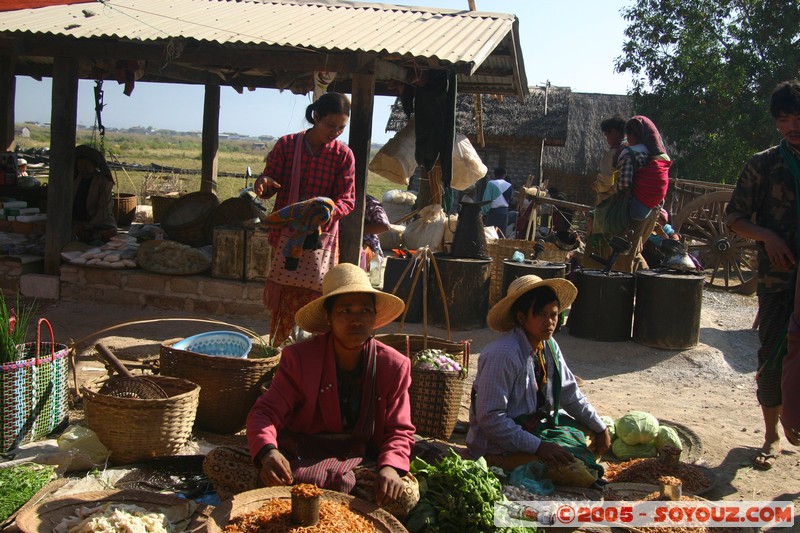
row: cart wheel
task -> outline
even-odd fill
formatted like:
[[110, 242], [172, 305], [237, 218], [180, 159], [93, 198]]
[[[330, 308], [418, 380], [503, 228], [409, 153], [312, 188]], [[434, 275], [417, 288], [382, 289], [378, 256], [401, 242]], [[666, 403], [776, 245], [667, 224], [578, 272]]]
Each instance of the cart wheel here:
[[757, 247], [755, 241], [741, 237], [729, 231], [724, 221], [726, 206], [731, 196], [731, 191], [717, 191], [700, 196], [688, 203], [673, 217], [673, 226], [680, 234], [689, 252], [698, 257], [705, 269], [707, 285], [748, 295], [755, 293], [757, 282]]

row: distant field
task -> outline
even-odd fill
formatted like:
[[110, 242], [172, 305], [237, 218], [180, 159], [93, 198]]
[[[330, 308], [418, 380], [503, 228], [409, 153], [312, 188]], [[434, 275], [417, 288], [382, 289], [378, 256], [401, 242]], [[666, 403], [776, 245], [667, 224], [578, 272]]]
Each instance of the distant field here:
[[[115, 160], [126, 164], [156, 165], [200, 171], [201, 166], [201, 138], [194, 136], [163, 133], [148, 134], [112, 131], [107, 131], [104, 142], [106, 156], [109, 161]], [[218, 187], [217, 193], [221, 201], [238, 195], [241, 188], [245, 187], [245, 172], [249, 165], [256, 177], [264, 167], [266, 156], [273, 143], [267, 143], [266, 149], [254, 147], [253, 140], [225, 140], [220, 140], [218, 169], [220, 173], [234, 173], [241, 177], [220, 176], [217, 181]], [[118, 192], [138, 194], [140, 204], [147, 204], [149, 195], [177, 191], [192, 192], [200, 189], [200, 174], [176, 175], [169, 173], [152, 173], [129, 170], [114, 170]], [[31, 130], [31, 138], [18, 138], [20, 149], [49, 147], [49, 129], [31, 124], [18, 124], [17, 128], [25, 126]], [[368, 177], [367, 192], [380, 199], [386, 191], [400, 187], [371, 172]], [[88, 144], [97, 146], [97, 138], [88, 130], [79, 130], [77, 134], [77, 144]]]

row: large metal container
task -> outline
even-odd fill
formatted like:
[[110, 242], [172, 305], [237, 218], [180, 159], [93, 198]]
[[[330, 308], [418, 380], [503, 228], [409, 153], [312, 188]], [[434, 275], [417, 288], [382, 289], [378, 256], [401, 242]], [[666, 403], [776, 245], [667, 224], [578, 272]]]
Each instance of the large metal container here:
[[570, 335], [591, 340], [610, 342], [630, 340], [634, 305], [635, 280], [632, 274], [617, 272], [604, 273], [600, 270], [582, 270], [574, 273], [573, 282], [578, 290], [578, 295], [570, 310], [567, 323]]
[[562, 278], [566, 276], [567, 265], [564, 263], [560, 263], [536, 260], [526, 260], [523, 262], [517, 262], [509, 260], [503, 260], [503, 276], [501, 296], [505, 298], [509, 285], [516, 279], [525, 275], [536, 275], [543, 279]]
[[456, 258], [445, 255], [436, 254], [435, 258], [441, 274], [445, 297], [444, 303], [434, 274], [431, 273], [428, 291], [429, 314], [428, 319], [432, 325], [445, 326], [444, 304], [448, 306], [451, 329], [465, 330], [485, 327], [489, 304], [489, 294], [491, 271], [491, 258], [477, 259]]
[[636, 273], [636, 284], [635, 295], [636, 301], [633, 328], [633, 340], [638, 343], [650, 347], [676, 350], [692, 348], [698, 344], [699, 336], [704, 278], [702, 274], [685, 273], [668, 270], [641, 270]]
[[[408, 300], [415, 271], [414, 265], [406, 273], [404, 277], [403, 274], [407, 267], [415, 259], [411, 258], [389, 257], [387, 255], [384, 269], [383, 290], [390, 293], [398, 286], [397, 290], [394, 294], [400, 298], [405, 302], [408, 302], [408, 312], [404, 321], [411, 323], [421, 322], [423, 315], [423, 279], [424, 273], [420, 273], [416, 286], [410, 300]], [[395, 320], [401, 320], [402, 315]], [[431, 288], [429, 285], [429, 293]]]

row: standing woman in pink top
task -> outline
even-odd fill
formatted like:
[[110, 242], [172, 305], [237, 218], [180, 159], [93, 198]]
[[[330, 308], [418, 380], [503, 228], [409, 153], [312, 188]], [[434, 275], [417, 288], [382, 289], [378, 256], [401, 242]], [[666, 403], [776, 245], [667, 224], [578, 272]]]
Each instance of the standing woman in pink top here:
[[322, 250], [305, 250], [296, 269], [288, 268], [284, 264], [283, 248], [289, 236], [287, 230], [273, 229], [268, 241], [273, 248], [273, 260], [264, 290], [264, 302], [271, 315], [270, 329], [272, 342], [277, 346], [288, 338], [294, 325], [294, 314], [302, 307], [321, 295], [322, 278], [328, 270], [319, 266], [319, 256], [323, 253], [329, 266], [338, 263], [339, 241], [338, 228], [339, 220], [353, 210], [355, 202], [355, 158], [349, 147], [337, 140], [348, 123], [350, 115], [350, 102], [344, 94], [328, 92], [306, 108], [306, 119], [313, 127], [302, 132], [281, 137], [268, 155], [264, 170], [255, 183], [254, 190], [262, 198], [276, 197], [273, 213], [291, 204], [317, 197], [327, 197], [334, 201], [334, 207], [330, 220], [320, 228]]

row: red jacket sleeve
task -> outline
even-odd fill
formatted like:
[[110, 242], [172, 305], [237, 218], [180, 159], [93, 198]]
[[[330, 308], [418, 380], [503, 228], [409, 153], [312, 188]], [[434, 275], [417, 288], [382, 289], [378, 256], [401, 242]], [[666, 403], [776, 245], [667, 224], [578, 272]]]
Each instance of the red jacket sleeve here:
[[279, 430], [286, 426], [288, 417], [297, 404], [301, 402], [303, 395], [300, 378], [300, 363], [297, 352], [288, 346], [282, 353], [278, 369], [268, 390], [260, 396], [247, 416], [246, 429], [248, 444], [251, 455], [253, 459], [265, 445], [270, 444], [277, 446], [277, 434]]
[[411, 420], [411, 410], [408, 390], [411, 383], [410, 363], [409, 359], [390, 347], [378, 342], [378, 357], [386, 362], [381, 377], [382, 386], [380, 388], [382, 396], [378, 402], [385, 401], [385, 416], [381, 427], [375, 427], [382, 433], [374, 436], [379, 442], [377, 467], [391, 466], [399, 470], [408, 471], [411, 452], [414, 442], [415, 428]]

